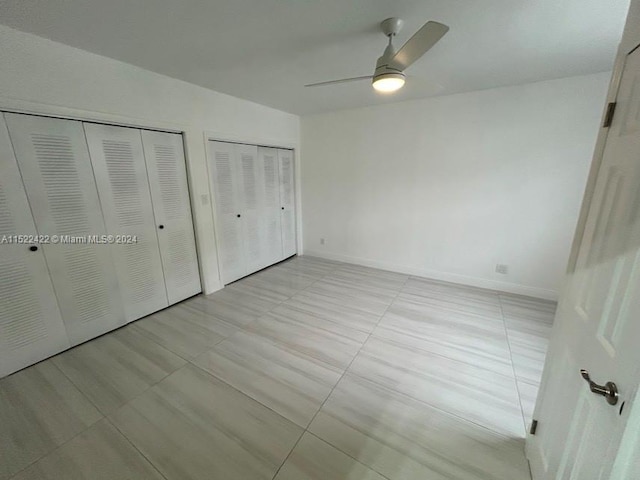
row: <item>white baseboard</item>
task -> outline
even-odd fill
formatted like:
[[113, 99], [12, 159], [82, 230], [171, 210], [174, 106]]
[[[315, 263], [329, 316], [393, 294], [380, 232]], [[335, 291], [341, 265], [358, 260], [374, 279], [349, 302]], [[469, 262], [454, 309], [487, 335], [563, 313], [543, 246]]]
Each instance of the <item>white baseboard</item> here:
[[545, 289], [512, 283], [456, 274], [434, 270], [416, 268], [388, 262], [382, 262], [363, 258], [312, 250], [305, 250], [305, 256], [312, 256], [321, 258], [375, 268], [442, 281], [509, 293], [556, 301], [558, 300], [558, 293], [554, 291]]

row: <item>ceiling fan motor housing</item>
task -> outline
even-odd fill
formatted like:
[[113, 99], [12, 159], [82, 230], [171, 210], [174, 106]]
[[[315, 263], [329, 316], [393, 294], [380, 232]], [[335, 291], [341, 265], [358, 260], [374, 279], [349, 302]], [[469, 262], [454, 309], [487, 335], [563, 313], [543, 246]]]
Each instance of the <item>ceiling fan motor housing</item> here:
[[402, 88], [405, 82], [405, 76], [400, 65], [396, 65], [392, 60], [395, 53], [392, 45], [390, 44], [385, 51], [385, 53], [378, 59], [372, 79], [372, 84], [375, 90], [382, 93], [390, 93]]
[[382, 76], [397, 76], [403, 78], [405, 77], [401, 66], [394, 63], [393, 58], [396, 52], [392, 44], [390, 42], [382, 56], [378, 58], [373, 76], [373, 81]]
[[405, 78], [405, 74], [400, 70], [394, 69], [384, 65], [383, 67], [377, 68], [373, 76], [372, 82], [375, 83], [377, 79], [382, 78], [388, 78], [392, 77], [399, 78]]

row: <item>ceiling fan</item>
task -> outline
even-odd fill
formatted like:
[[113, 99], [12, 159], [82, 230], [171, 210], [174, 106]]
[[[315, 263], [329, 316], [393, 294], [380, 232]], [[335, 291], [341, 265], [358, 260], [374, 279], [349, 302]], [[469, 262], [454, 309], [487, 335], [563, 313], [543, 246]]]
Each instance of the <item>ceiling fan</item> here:
[[375, 70], [373, 75], [363, 76], [308, 84], [304, 87], [315, 87], [368, 79], [372, 81], [373, 88], [380, 92], [387, 93], [396, 91], [405, 85], [405, 76], [404, 71], [436, 44], [449, 30], [449, 26], [433, 21], [428, 21], [396, 52], [393, 43], [393, 37], [399, 33], [404, 23], [400, 18], [393, 17], [382, 21], [380, 25], [383, 33], [388, 37], [389, 42], [382, 56], [378, 58]]

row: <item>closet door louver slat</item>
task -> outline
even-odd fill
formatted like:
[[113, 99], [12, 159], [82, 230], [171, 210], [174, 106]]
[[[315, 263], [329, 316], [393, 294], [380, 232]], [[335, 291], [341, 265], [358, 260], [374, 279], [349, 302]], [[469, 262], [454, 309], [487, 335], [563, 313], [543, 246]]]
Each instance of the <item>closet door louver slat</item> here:
[[280, 182], [281, 212], [282, 240], [283, 257], [286, 258], [296, 254], [297, 250], [296, 239], [295, 200], [294, 168], [293, 151], [290, 150], [278, 149]]
[[236, 160], [235, 145], [227, 143], [209, 141], [210, 151], [209, 165], [210, 179], [210, 188], [215, 200], [216, 216], [216, 241], [218, 242], [219, 264], [223, 284], [228, 284], [246, 275], [247, 269], [244, 251], [243, 232], [243, 226], [240, 177], [237, 171], [239, 167]]
[[[125, 243], [117, 243], [112, 246], [115, 267], [120, 285], [127, 321], [132, 321], [166, 307], [168, 303], [149, 186], [140, 132], [136, 129], [88, 123], [84, 123], [84, 127], [108, 235], [123, 236]], [[128, 238], [135, 239], [132, 243], [126, 243]]]
[[[7, 113], [5, 117], [33, 214], [37, 230], [40, 234], [79, 237], [91, 235], [105, 235], [106, 231], [81, 122]], [[81, 243], [60, 243], [42, 245], [70, 343], [74, 345], [112, 330], [125, 323], [124, 314], [110, 246]]]
[[184, 153], [181, 135], [161, 132], [142, 131], [142, 137], [153, 206], [156, 222], [165, 228], [157, 230], [169, 304], [173, 304], [201, 292], [201, 288], [193, 227]]
[[259, 167], [258, 150], [256, 146], [237, 144], [236, 149], [236, 159], [239, 170], [240, 182], [244, 209], [242, 213], [243, 236], [246, 265], [249, 272], [257, 271], [267, 265], [264, 253], [261, 210], [264, 196], [263, 179], [263, 173]]
[[210, 186], [216, 200], [215, 210], [216, 234], [222, 283], [226, 284], [278, 262], [296, 253], [295, 202], [293, 152], [289, 150], [249, 145], [210, 141]]
[[281, 220], [280, 187], [278, 160], [278, 150], [273, 148], [259, 147], [260, 164], [263, 174], [264, 197], [262, 206], [261, 225], [265, 260], [265, 264], [268, 265], [278, 262], [283, 259], [282, 241]]
[[[42, 249], [36, 244], [29, 245], [10, 243], [9, 236], [18, 235], [37, 235], [30, 208], [2, 114], [0, 114], [0, 238], [6, 243], [0, 244], [0, 378], [61, 351], [69, 347], [69, 342], [57, 303]], [[34, 252], [30, 247], [39, 247]]]

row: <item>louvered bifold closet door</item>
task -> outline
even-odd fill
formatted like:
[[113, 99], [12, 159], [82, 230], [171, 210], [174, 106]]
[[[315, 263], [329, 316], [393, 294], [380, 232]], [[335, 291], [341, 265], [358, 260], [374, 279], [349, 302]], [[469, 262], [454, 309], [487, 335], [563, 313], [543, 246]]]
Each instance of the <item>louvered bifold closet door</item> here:
[[85, 123], [84, 126], [108, 235], [136, 237], [135, 243], [119, 243], [113, 245], [114, 263], [120, 285], [127, 322], [132, 321], [168, 306], [161, 260], [142, 144], [140, 130], [131, 128]]
[[283, 254], [283, 258], [287, 258], [297, 253], [296, 236], [295, 201], [294, 172], [294, 162], [292, 150], [278, 149], [279, 164], [280, 186], [281, 214], [282, 244]]
[[[14, 114], [5, 114], [10, 136], [39, 234], [81, 237], [88, 235], [105, 235], [106, 233], [82, 124], [75, 121]], [[43, 245], [44, 255], [48, 265], [59, 306], [71, 344], [77, 344], [116, 328], [125, 323], [124, 314], [111, 252], [111, 246], [82, 243], [60, 243]]]
[[70, 346], [50, 278], [42, 249], [37, 243], [16, 245], [10, 237], [16, 235], [36, 236], [37, 233], [4, 120], [0, 113], [0, 378], [59, 352]]
[[262, 205], [261, 226], [265, 262], [265, 266], [279, 262], [283, 257], [281, 223], [281, 205], [280, 198], [278, 158], [278, 150], [274, 148], [259, 147], [258, 152], [260, 169], [262, 168], [264, 193]]
[[210, 187], [215, 199], [216, 240], [218, 244], [219, 262], [221, 277], [223, 284], [231, 283], [247, 274], [247, 266], [244, 254], [242, 204], [239, 165], [235, 144], [221, 142], [209, 141], [209, 159]]
[[164, 228], [157, 230], [169, 304], [173, 304], [201, 292], [201, 286], [197, 258], [183, 146], [181, 135], [162, 132], [147, 131], [142, 130], [142, 138], [154, 213], [157, 224]]
[[243, 210], [243, 220], [242, 224], [245, 256], [248, 273], [252, 273], [267, 266], [261, 223], [261, 219], [264, 190], [263, 172], [259, 165], [258, 152], [258, 146], [237, 144], [236, 149], [240, 175], [240, 182], [242, 190]]

